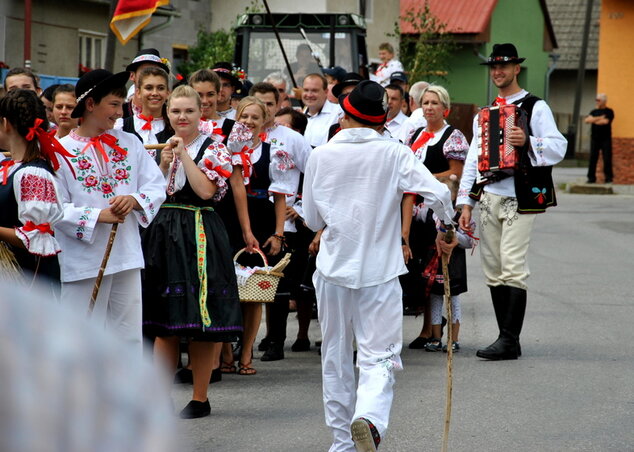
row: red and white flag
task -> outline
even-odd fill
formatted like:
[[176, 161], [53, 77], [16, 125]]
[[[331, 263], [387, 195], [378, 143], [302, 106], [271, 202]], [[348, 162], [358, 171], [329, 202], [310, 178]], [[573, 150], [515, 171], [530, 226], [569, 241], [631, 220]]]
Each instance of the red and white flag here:
[[131, 39], [145, 26], [150, 22], [152, 15], [159, 6], [164, 6], [169, 4], [169, 0], [118, 0], [110, 25], [111, 29], [123, 46]]

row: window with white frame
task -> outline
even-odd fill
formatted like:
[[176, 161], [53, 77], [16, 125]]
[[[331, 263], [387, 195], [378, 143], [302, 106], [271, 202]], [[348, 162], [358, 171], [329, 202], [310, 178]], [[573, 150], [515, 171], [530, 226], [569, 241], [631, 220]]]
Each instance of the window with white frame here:
[[106, 40], [106, 34], [93, 32], [84, 30], [79, 30], [78, 36], [79, 38], [79, 61], [81, 66], [92, 69], [103, 67], [105, 62]]

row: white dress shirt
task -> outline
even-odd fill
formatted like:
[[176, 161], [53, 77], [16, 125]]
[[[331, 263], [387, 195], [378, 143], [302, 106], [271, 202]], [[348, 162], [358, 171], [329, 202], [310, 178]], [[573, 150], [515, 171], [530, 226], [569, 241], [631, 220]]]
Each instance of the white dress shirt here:
[[304, 136], [310, 145], [314, 147], [324, 144], [328, 141], [328, 132], [331, 125], [338, 121], [341, 109], [338, 104], [336, 104], [326, 101], [324, 105], [318, 114], [310, 116], [306, 111], [305, 113], [308, 119], [308, 122]]
[[401, 249], [401, 222], [400, 207], [404, 192], [419, 193], [444, 222], [450, 222], [454, 214], [449, 190], [445, 184], [440, 183], [414, 155], [409, 148], [390, 138], [385, 138], [371, 128], [354, 128], [342, 130], [326, 144], [313, 150], [307, 162], [303, 190], [303, 202], [304, 218], [308, 227], [314, 231], [324, 228], [317, 260], [317, 273], [327, 281], [333, 284], [354, 289], [382, 284], [407, 272]]

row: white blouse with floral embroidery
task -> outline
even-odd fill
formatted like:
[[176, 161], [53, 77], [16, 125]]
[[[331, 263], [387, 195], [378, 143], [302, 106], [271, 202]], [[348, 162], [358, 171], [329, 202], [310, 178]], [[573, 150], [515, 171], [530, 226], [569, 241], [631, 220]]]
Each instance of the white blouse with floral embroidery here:
[[136, 136], [118, 130], [110, 130], [105, 133], [116, 138], [116, 146], [124, 150], [125, 154], [103, 143], [103, 149], [109, 160], [105, 162], [100, 153], [90, 142], [90, 138], [78, 136], [74, 131], [59, 141], [70, 153], [78, 156], [70, 159], [75, 172], [76, 179], [66, 165], [62, 165], [57, 174], [61, 197], [64, 204], [64, 218], [57, 224], [58, 238], [63, 251], [60, 255], [61, 278], [63, 282], [80, 280], [95, 277], [98, 272], [112, 225], [97, 222], [101, 210], [109, 207], [111, 198], [120, 195], [132, 195], [141, 206], [141, 210], [134, 210], [119, 227], [106, 270], [106, 275], [137, 268], [143, 268], [144, 264], [139, 234], [139, 226], [148, 227], [165, 199], [165, 179], [155, 162], [145, 150]]
[[[197, 165], [210, 181], [214, 182], [218, 188], [213, 198], [214, 202], [222, 199], [226, 193], [228, 188], [226, 180], [231, 176], [232, 168], [231, 155], [225, 146], [221, 143], [212, 142], [204, 152], [203, 156]], [[167, 193], [171, 195], [181, 190], [184, 186], [187, 180], [185, 171], [180, 159], [175, 159], [170, 165], [167, 175]], [[200, 133], [195, 140], [185, 146], [185, 149], [193, 160], [196, 157], [207, 136]]]

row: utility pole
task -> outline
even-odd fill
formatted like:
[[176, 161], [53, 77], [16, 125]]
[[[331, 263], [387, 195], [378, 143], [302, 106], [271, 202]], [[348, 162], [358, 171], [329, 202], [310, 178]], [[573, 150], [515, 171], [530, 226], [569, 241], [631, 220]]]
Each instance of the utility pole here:
[[[116, 44], [116, 37], [110, 28], [108, 26], [108, 32], [106, 42], [106, 46], [105, 69], [109, 71], [114, 73], [114, 64]], [[110, 4], [110, 8], [109, 19], [112, 20], [118, 1], [119, 0], [111, 0]]]
[[568, 133], [568, 144], [567, 157], [574, 157], [576, 149], [580, 108], [585, 72], [588, 43], [593, 6], [593, 0], [587, 0], [586, 5], [586, 12], [579, 63], [578, 72], [573, 111], [572, 121], [569, 126]]

